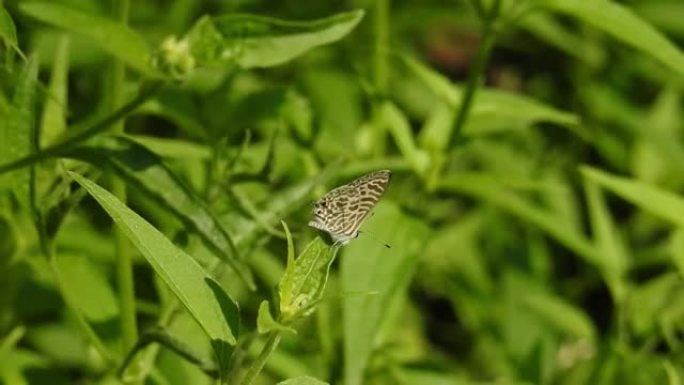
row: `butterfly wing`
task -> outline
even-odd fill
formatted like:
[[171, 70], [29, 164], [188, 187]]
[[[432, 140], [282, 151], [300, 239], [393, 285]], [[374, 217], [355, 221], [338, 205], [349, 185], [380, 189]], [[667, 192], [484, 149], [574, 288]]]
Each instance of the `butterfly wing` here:
[[312, 210], [313, 220], [309, 222], [309, 226], [328, 232], [334, 240], [343, 244], [358, 235], [358, 229], [377, 203], [388, 185], [391, 174], [390, 170], [381, 170], [361, 177], [348, 184], [333, 189], [315, 203]]
[[350, 183], [350, 186], [356, 190], [348, 204], [347, 211], [351, 213], [349, 218], [352, 225], [348, 226], [346, 233], [355, 237], [359, 227], [360, 227], [376, 205], [384, 193], [389, 183], [391, 176], [391, 171], [387, 170], [380, 170], [362, 177]]

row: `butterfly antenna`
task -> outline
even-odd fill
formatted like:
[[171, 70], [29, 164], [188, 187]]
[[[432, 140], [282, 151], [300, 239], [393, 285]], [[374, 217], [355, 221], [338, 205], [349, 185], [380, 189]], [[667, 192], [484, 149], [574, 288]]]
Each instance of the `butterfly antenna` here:
[[381, 244], [388, 249], [392, 247], [389, 244], [382, 241], [381, 241], [369, 233], [360, 230], [358, 231], [360, 234], [364, 234], [367, 235], [372, 239], [377, 242]]

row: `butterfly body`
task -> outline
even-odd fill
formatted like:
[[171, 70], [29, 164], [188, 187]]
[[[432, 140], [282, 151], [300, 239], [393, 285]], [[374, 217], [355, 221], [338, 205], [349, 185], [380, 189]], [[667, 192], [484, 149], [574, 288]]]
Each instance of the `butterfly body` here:
[[309, 222], [309, 226], [328, 232], [335, 243], [344, 244], [357, 237], [359, 233], [358, 229], [375, 206], [389, 184], [392, 171], [386, 170], [380, 170], [361, 177], [345, 185], [335, 188], [313, 203], [313, 219]]

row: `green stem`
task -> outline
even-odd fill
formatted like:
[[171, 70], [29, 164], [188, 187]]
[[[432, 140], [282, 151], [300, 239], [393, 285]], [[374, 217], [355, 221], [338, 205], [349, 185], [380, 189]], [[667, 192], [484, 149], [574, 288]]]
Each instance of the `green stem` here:
[[476, 92], [479, 87], [496, 38], [496, 31], [494, 24], [498, 16], [500, 8], [500, 0], [496, 0], [490, 10], [482, 21], [483, 25], [482, 41], [479, 47], [472, 67], [469, 73], [464, 94], [459, 108], [451, 138], [450, 139], [450, 144], [461, 137], [463, 128], [467, 120]]
[[[130, 246], [126, 237], [122, 230], [117, 227], [115, 233], [116, 277], [119, 294], [119, 301], [121, 314], [120, 321], [123, 349], [127, 351], [135, 346], [138, 337], [135, 304], [135, 296]], [[115, 111], [124, 103], [125, 69], [123, 62], [113, 58], [111, 65], [110, 80], [111, 111]], [[122, 25], [126, 25], [128, 20], [129, 0], [115, 0], [115, 16]], [[125, 204], [127, 200], [125, 183], [120, 178], [112, 178], [112, 192], [119, 200]], [[119, 120], [112, 124], [112, 131], [119, 134], [124, 132], [124, 120]]]
[[373, 79], [375, 91], [379, 97], [373, 101], [372, 116], [373, 126], [372, 137], [372, 147], [371, 152], [379, 156], [385, 153], [385, 135], [386, 129], [382, 123], [381, 112], [381, 102], [388, 92], [389, 74], [388, 52], [389, 42], [389, 16], [390, 0], [376, 0], [373, 21], [373, 35], [374, 41], [373, 58]]
[[250, 385], [252, 382], [263, 368], [269, 356], [275, 349], [279, 343], [281, 338], [281, 331], [271, 331], [268, 336], [267, 342], [260, 353], [256, 359], [252, 364], [249, 369], [242, 381], [240, 385]]
[[373, 71], [375, 86], [378, 92], [384, 95], [387, 91], [389, 75], [388, 70], [389, 25], [389, 0], [376, 0], [374, 16], [374, 39]]

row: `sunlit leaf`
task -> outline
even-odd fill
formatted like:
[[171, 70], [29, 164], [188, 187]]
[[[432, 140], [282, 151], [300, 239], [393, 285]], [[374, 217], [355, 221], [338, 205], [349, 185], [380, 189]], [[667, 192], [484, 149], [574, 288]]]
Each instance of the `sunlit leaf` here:
[[219, 61], [236, 63], [243, 68], [266, 67], [282, 64], [318, 46], [337, 41], [349, 33], [360, 22], [364, 12], [359, 10], [335, 15], [327, 18], [310, 21], [290, 21], [245, 14], [226, 15], [201, 19], [188, 36], [194, 56], [199, 64]]
[[331, 246], [325, 243], [320, 237], [315, 237], [294, 261], [294, 267], [288, 266], [279, 288], [281, 298], [280, 309], [283, 320], [288, 322], [297, 318], [309, 315], [323, 296], [329, 273], [330, 266], [334, 260], [338, 247]]
[[96, 165], [108, 164], [133, 186], [142, 191], [173, 213], [190, 228], [194, 230], [210, 247], [217, 255], [230, 264], [250, 286], [254, 285], [251, 275], [244, 263], [238, 260], [236, 248], [233, 240], [228, 232], [198, 196], [178, 178], [176, 174], [163, 163], [160, 158], [145, 148], [126, 138], [113, 136], [102, 136], [73, 151], [75, 155]]
[[265, 334], [271, 331], [277, 330], [282, 331], [287, 331], [295, 333], [297, 332], [293, 329], [283, 325], [277, 322], [270, 313], [268, 301], [263, 301], [259, 307], [257, 318], [257, 329], [260, 334]]
[[235, 345], [239, 326], [239, 310], [237, 305], [214, 279], [210, 277], [194, 259], [178, 248], [158, 230], [122, 203], [113, 195], [93, 182], [72, 172], [68, 174], [90, 193], [112, 218], [126, 236], [141, 253], [200, 325], [211, 340], [219, 363], [226, 362], [228, 356], [231, 352], [228, 345]]

